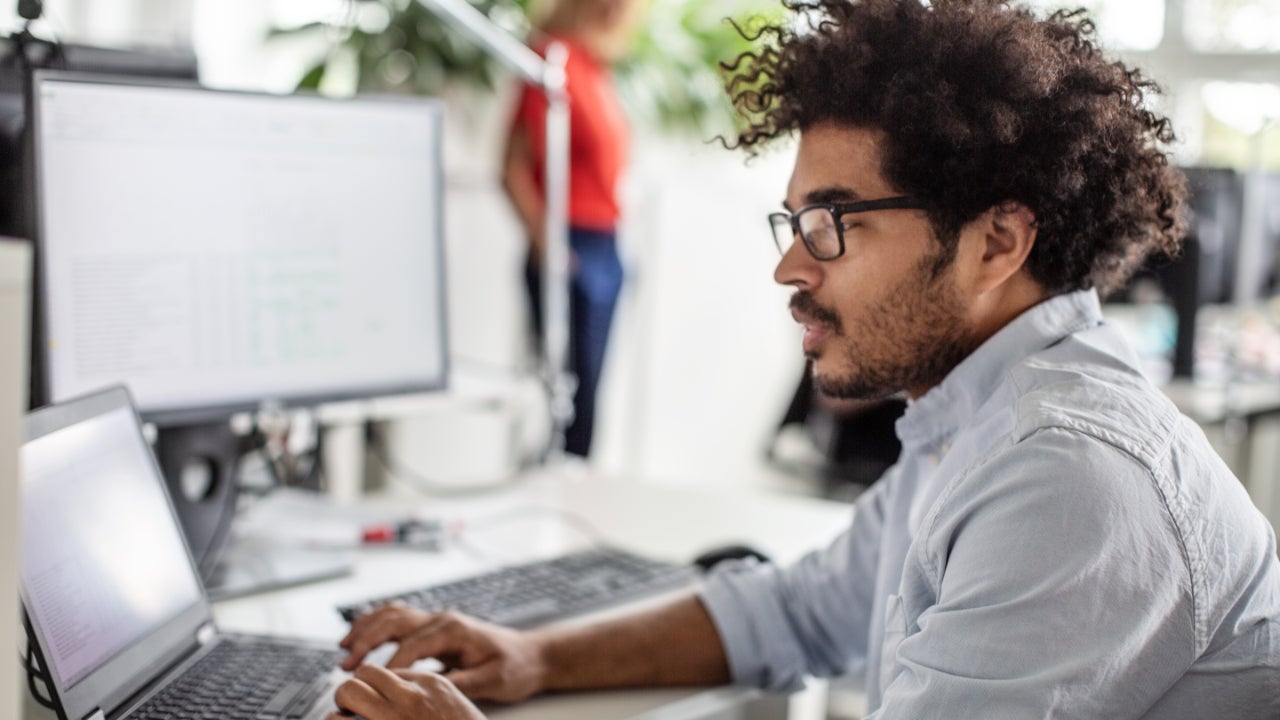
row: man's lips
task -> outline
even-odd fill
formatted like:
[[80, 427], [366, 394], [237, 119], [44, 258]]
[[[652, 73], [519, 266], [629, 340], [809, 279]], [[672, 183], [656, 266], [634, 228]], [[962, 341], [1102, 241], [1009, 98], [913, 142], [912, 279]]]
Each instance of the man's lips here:
[[792, 315], [795, 321], [803, 326], [804, 332], [802, 344], [805, 353], [812, 353], [831, 332], [830, 326], [798, 310], [793, 308]]
[[818, 326], [805, 325], [802, 344], [803, 350], [807, 354], [816, 352], [818, 347], [829, 334], [829, 330], [824, 327]]

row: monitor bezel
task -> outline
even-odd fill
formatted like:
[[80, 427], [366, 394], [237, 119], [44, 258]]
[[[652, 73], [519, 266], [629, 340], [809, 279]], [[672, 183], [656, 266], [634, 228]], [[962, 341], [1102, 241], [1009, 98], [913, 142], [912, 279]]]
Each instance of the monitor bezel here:
[[255, 399], [202, 404], [185, 407], [135, 407], [143, 421], [160, 426], [196, 425], [223, 421], [236, 414], [255, 412], [264, 408], [281, 409], [311, 408], [317, 405], [441, 391], [448, 388], [451, 368], [445, 263], [445, 246], [443, 144], [444, 104], [440, 99], [392, 95], [362, 95], [346, 99], [330, 98], [309, 91], [284, 95], [254, 91], [210, 88], [188, 81], [53, 70], [35, 70], [33, 74], [28, 118], [33, 170], [34, 218], [33, 227], [39, 290], [39, 311], [34, 321], [45, 346], [37, 349], [37, 363], [44, 378], [35, 400], [45, 404], [56, 402], [51, 358], [48, 349], [50, 292], [48, 278], [44, 169], [41, 157], [43, 134], [41, 88], [48, 82], [58, 82], [201, 91], [206, 93], [265, 98], [288, 98], [320, 103], [379, 103], [416, 106], [432, 116], [436, 193], [435, 224], [436, 246], [435, 266], [440, 334], [439, 374], [422, 382], [337, 387], [313, 392], [275, 394]]
[[[130, 395], [125, 385], [119, 385], [35, 410], [27, 415], [24, 442], [30, 442], [81, 422], [126, 408], [134, 416], [138, 442], [146, 453], [156, 481], [161, 484], [172, 522], [182, 541], [191, 573], [196, 579], [199, 595], [196, 602], [180, 611], [158, 627], [121, 650], [76, 682], [65, 684], [51, 667], [46, 667], [51, 692], [64, 717], [82, 719], [98, 708], [108, 713], [156, 680], [163, 672], [199, 647], [198, 635], [202, 628], [213, 627], [212, 607], [195, 563], [168, 490], [144, 435]], [[26, 622], [46, 663], [52, 656], [49, 639], [29, 611], [31, 604], [25, 582], [19, 582], [19, 589]]]

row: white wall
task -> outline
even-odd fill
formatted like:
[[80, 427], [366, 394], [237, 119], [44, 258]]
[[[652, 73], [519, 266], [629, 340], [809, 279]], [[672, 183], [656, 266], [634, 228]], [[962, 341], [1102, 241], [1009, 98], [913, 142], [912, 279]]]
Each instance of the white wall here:
[[[33, 31], [43, 37], [52, 37], [65, 41], [113, 46], [151, 45], [158, 46], [186, 46], [190, 44], [192, 21], [192, 0], [44, 0], [43, 19], [33, 26]], [[7, 31], [21, 27], [14, 0], [6, 0], [0, 7], [0, 29]]]
[[803, 363], [797, 329], [785, 308], [789, 293], [772, 282], [777, 255], [764, 217], [781, 205], [792, 156], [788, 148], [746, 165], [742, 154], [692, 140], [643, 138], [638, 138], [624, 234], [630, 277], [606, 368], [600, 463], [606, 468], [695, 482], [728, 482], [760, 478], [763, 449], [797, 385]]

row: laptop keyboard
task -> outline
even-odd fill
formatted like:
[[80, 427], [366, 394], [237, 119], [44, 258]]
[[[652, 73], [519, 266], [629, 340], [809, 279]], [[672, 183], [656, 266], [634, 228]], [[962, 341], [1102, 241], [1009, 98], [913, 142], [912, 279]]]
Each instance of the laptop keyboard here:
[[128, 720], [263, 720], [302, 718], [327, 687], [328, 672], [338, 665], [344, 654], [339, 650], [329, 651], [316, 648], [239, 638], [225, 639], [171, 683], [128, 716]]
[[485, 574], [341, 607], [338, 611], [349, 621], [381, 606], [397, 602], [428, 611], [454, 610], [491, 622], [512, 627], [526, 627], [642, 596], [687, 585], [697, 576], [693, 568], [643, 557], [612, 547], [599, 546], [555, 558], [502, 568]]

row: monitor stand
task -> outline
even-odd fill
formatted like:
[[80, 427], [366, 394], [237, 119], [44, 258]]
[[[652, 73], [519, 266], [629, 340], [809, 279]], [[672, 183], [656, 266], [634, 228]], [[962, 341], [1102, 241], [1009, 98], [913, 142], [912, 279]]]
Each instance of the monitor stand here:
[[238, 436], [227, 422], [168, 427], [158, 428], [155, 445], [157, 457], [194, 560], [210, 597], [219, 599], [255, 593], [349, 574], [354, 569], [349, 558], [327, 551], [277, 546], [263, 540], [233, 539], [232, 527], [239, 491], [237, 473], [240, 457], [259, 448], [260, 438], [256, 435]]

